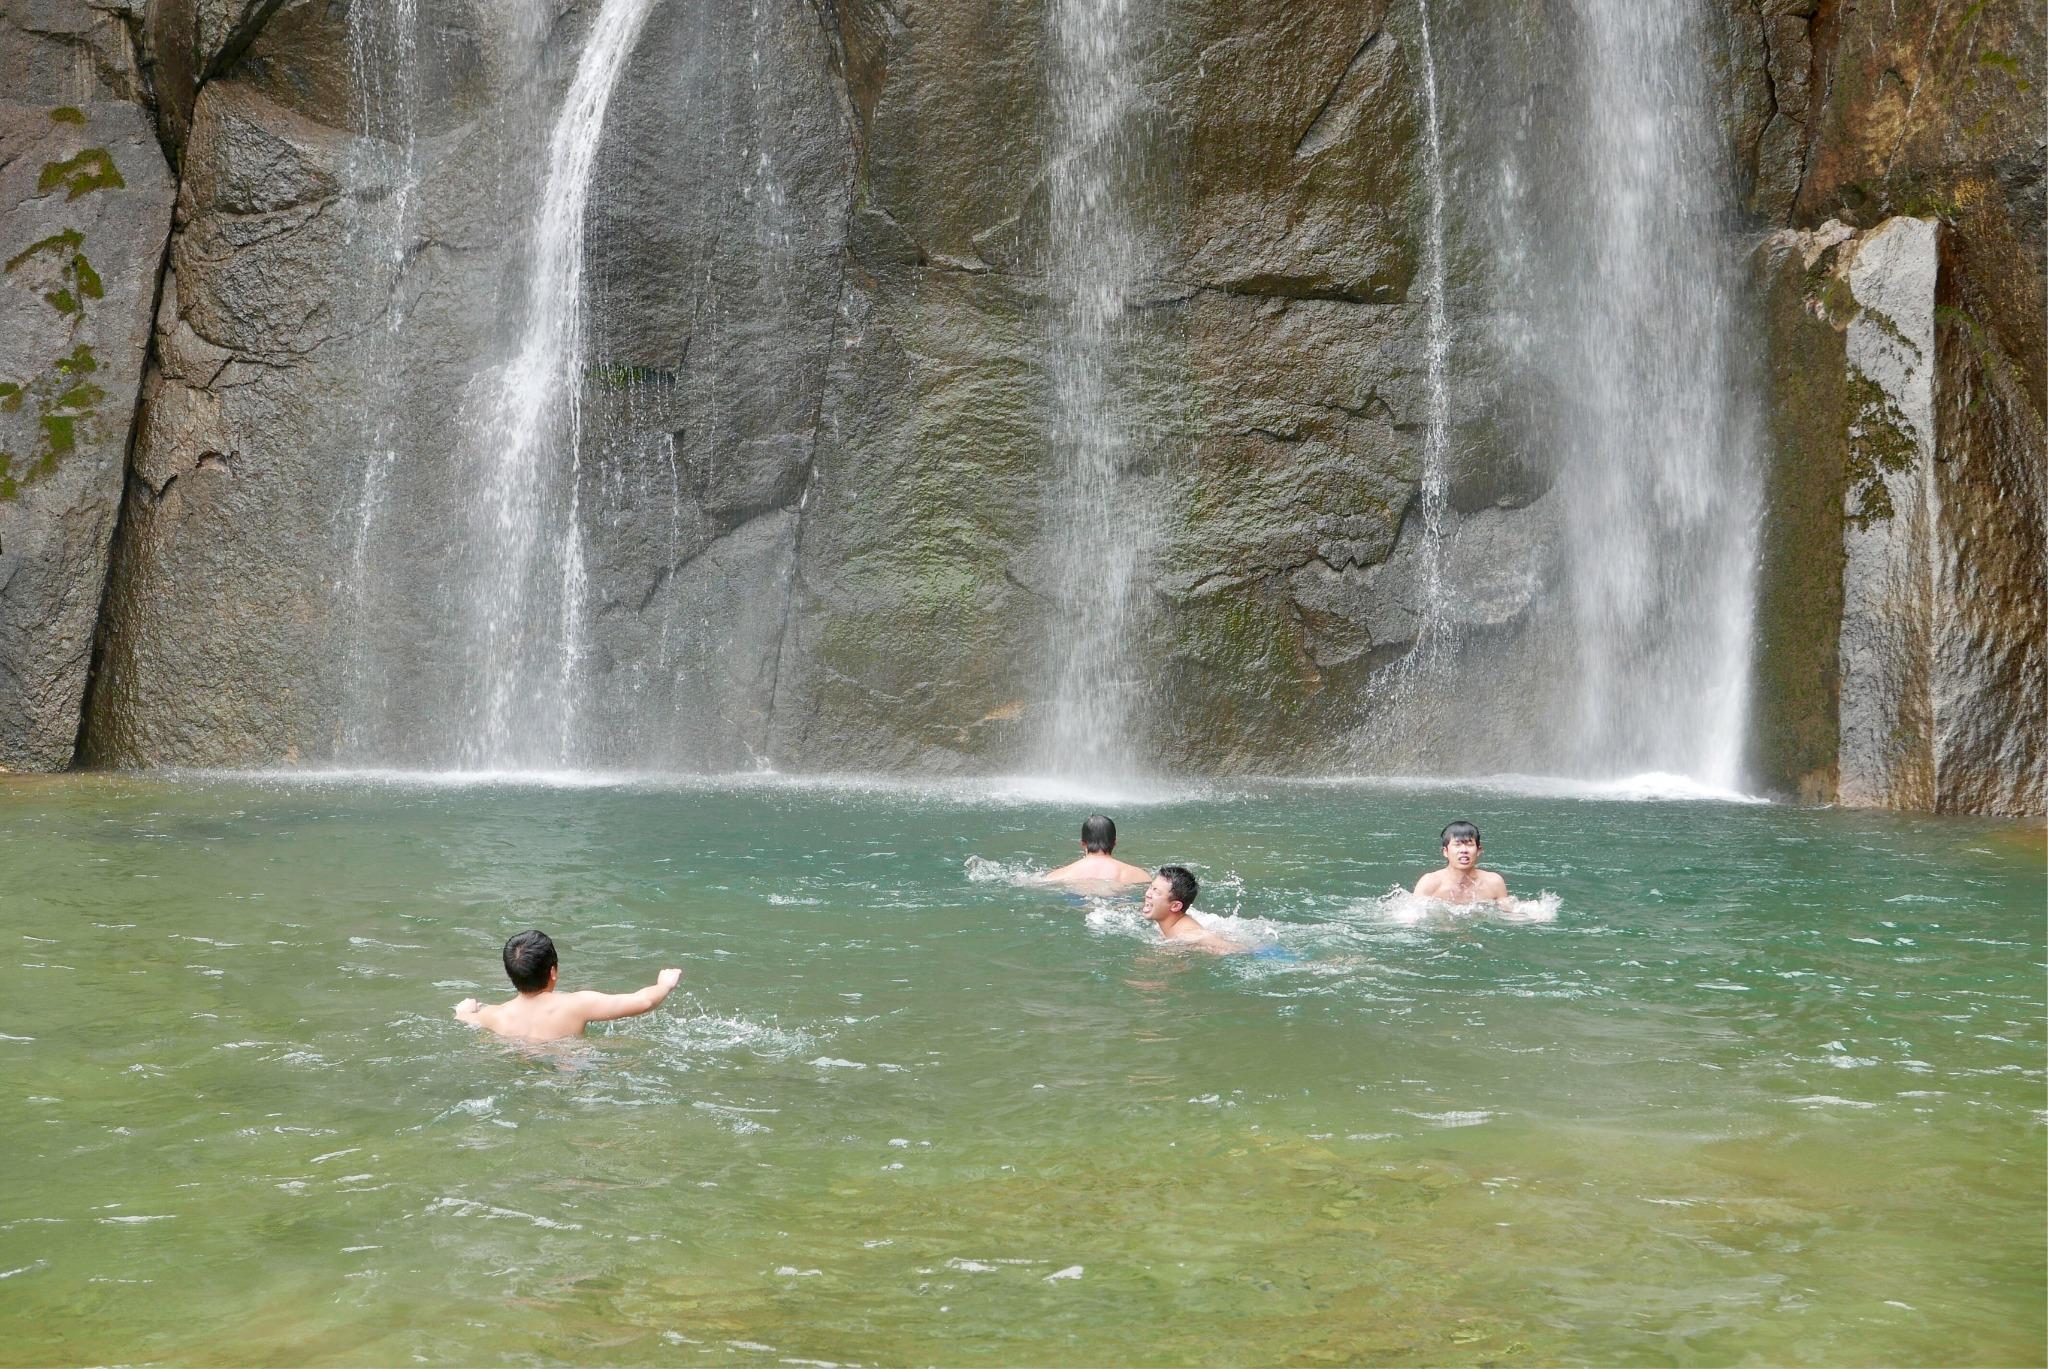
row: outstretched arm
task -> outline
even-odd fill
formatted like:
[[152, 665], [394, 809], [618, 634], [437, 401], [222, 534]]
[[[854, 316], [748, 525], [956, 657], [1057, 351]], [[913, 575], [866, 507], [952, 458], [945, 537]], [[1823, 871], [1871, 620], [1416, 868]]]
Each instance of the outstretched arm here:
[[1228, 939], [1212, 932], [1205, 932], [1202, 938], [1194, 943], [1198, 948], [1215, 955], [1245, 954], [1251, 951], [1251, 947]]
[[482, 1006], [477, 999], [471, 997], [460, 1001], [454, 1008], [454, 1015], [457, 1020], [473, 1026], [481, 1025], [480, 1013]]
[[677, 968], [665, 968], [659, 973], [656, 983], [633, 993], [623, 994], [610, 994], [593, 991], [580, 991], [574, 995], [574, 1006], [585, 1022], [607, 1021], [644, 1014], [659, 1006], [678, 984], [681, 971]]

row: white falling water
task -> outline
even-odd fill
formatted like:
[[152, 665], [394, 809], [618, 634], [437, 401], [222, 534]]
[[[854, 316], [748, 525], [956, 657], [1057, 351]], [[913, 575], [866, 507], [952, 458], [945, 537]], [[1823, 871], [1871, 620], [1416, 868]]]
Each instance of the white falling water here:
[[361, 345], [364, 383], [361, 409], [368, 419], [357, 500], [350, 514], [349, 549], [342, 592], [349, 643], [344, 673], [344, 754], [362, 755], [370, 744], [369, 731], [383, 711], [381, 658], [372, 645], [373, 555], [398, 451], [398, 377], [393, 371], [405, 321], [402, 275], [413, 226], [413, 202], [420, 179], [417, 120], [420, 95], [417, 0], [395, 0], [389, 9], [367, 4], [350, 6], [348, 18], [352, 75], [363, 104], [352, 177], [358, 185], [387, 187], [380, 201], [364, 211], [368, 221], [355, 245], [362, 254], [363, 274], [371, 288], [389, 282], [383, 329], [372, 331]]
[[1542, 305], [1551, 368], [1563, 399], [1560, 491], [1567, 517], [1568, 591], [1578, 658], [1570, 767], [1590, 775], [1669, 770], [1725, 789], [1738, 785], [1747, 709], [1757, 480], [1744, 377], [1735, 359], [1738, 247], [1718, 217], [1729, 196], [1696, 5], [1619, 0], [1574, 0], [1578, 20], [1581, 165], [1566, 170], [1581, 188], [1546, 255], [1550, 292]]
[[1445, 179], [1438, 80], [1428, 0], [1418, 0], [1425, 125], [1424, 168], [1428, 199], [1424, 238], [1423, 269], [1427, 325], [1426, 375], [1428, 395], [1418, 500], [1422, 539], [1418, 549], [1418, 619], [1414, 641], [1396, 667], [1395, 704], [1403, 703], [1417, 677], [1440, 673], [1450, 665], [1456, 644], [1445, 568], [1449, 507], [1448, 455], [1449, 425], [1448, 365], [1450, 340], [1446, 298]]
[[479, 423], [483, 444], [476, 536], [479, 557], [474, 644], [478, 698], [463, 747], [463, 762], [474, 766], [563, 765], [573, 763], [580, 646], [586, 585], [579, 519], [580, 393], [584, 352], [583, 237], [585, 212], [608, 104], [654, 0], [606, 0], [594, 22], [549, 140], [541, 202], [532, 224], [523, 335], [513, 359], [499, 372]]
[[1134, 758], [1136, 587], [1146, 542], [1146, 515], [1125, 489], [1131, 437], [1113, 376], [1124, 342], [1125, 311], [1144, 267], [1141, 242], [1131, 222], [1135, 185], [1133, 131], [1136, 84], [1129, 51], [1129, 18], [1124, 0], [1054, 0], [1051, 11], [1048, 282], [1054, 300], [1048, 354], [1053, 392], [1051, 435], [1057, 464], [1047, 541], [1056, 591], [1051, 643], [1052, 705], [1040, 764], [1053, 773], [1096, 776], [1129, 774]]

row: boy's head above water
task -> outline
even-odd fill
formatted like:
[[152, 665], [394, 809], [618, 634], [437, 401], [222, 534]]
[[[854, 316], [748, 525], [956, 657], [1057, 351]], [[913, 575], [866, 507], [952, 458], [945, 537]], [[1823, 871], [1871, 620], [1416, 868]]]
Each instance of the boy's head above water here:
[[1117, 841], [1115, 823], [1105, 815], [1096, 814], [1085, 819], [1081, 829], [1081, 840], [1084, 851], [1088, 853], [1111, 854]]
[[1441, 848], [1448, 864], [1467, 866], [1475, 865], [1481, 848], [1480, 829], [1470, 821], [1458, 820], [1446, 825], [1441, 834]]
[[514, 987], [522, 994], [538, 993], [551, 987], [557, 972], [558, 956], [552, 940], [543, 932], [532, 930], [512, 936], [506, 943], [503, 952], [504, 967]]
[[1194, 875], [1184, 867], [1176, 865], [1161, 866], [1152, 884], [1148, 887], [1145, 903], [1145, 915], [1156, 921], [1163, 919], [1172, 911], [1186, 913], [1195, 902], [1199, 892], [1199, 885]]

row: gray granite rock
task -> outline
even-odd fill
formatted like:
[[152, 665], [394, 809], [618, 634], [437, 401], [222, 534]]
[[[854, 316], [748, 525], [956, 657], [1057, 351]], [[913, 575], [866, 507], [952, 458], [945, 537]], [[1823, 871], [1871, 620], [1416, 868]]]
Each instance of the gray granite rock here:
[[1931, 220], [1897, 218], [1860, 233], [1839, 223], [1776, 236], [1768, 256], [1773, 345], [1799, 368], [1783, 370], [1772, 392], [1772, 425], [1779, 456], [1771, 487], [1760, 624], [1763, 645], [1759, 772], [1775, 787], [1814, 801], [1926, 810], [2038, 814], [2048, 800], [2048, 725], [2034, 703], [2048, 686], [2048, 496], [2043, 484], [2041, 427], [2019, 383], [1959, 306], [1946, 230]]
[[[612, 103], [585, 228], [588, 315], [577, 505], [588, 577], [579, 758], [596, 765], [969, 771], [1029, 763], [1049, 696], [1060, 466], [1048, 416], [1059, 305], [1049, 280], [1049, 12], [989, 0], [655, 6]], [[1152, 700], [1141, 748], [1157, 765], [1212, 770], [1544, 766], [1546, 725], [1569, 693], [1556, 646], [1558, 404], [1516, 318], [1495, 303], [1484, 244], [1514, 232], [1456, 184], [1570, 136], [1546, 83], [1573, 39], [1558, 7], [1468, 7], [1435, 33], [1446, 98], [1487, 98], [1488, 119], [1449, 109], [1450, 429], [1443, 545], [1456, 668], [1414, 666], [1426, 548], [1415, 496], [1428, 417], [1420, 44], [1412, 6], [1165, 0], [1129, 11], [1135, 73], [1126, 206], [1143, 258], [1109, 378], [1138, 444], [1126, 496], [1153, 529], [1132, 658]], [[477, 571], [464, 531], [479, 496], [478, 407], [519, 323], [525, 231], [552, 116], [597, 5], [452, 3], [405, 32], [392, 7], [281, 0], [172, 0], [99, 9], [127, 26], [183, 176], [84, 751], [110, 763], [449, 762], [472, 672], [453, 631]], [[2031, 543], [1984, 511], [1986, 498], [2031, 500], [2040, 421], [2033, 277], [1997, 293], [2040, 221], [2039, 143], [1994, 95], [2032, 20], [1988, 12], [1976, 29], [1935, 2], [1824, 14], [1811, 0], [1731, 0], [1723, 28], [1728, 125], [1752, 222], [1874, 224], [1919, 193], [1940, 202], [1939, 277], [1908, 276], [1883, 243], [1806, 240], [1774, 257], [1790, 312], [1768, 311], [1779, 477], [1767, 512], [1765, 637], [1775, 662], [1807, 662], [1811, 624], [1789, 608], [1802, 577], [1855, 561], [1848, 626], [1805, 692], [1782, 670], [1760, 689], [1772, 788], [1818, 796], [1866, 783], [1871, 802], [2038, 807], [2038, 744], [2006, 699], [2040, 673]], [[1949, 662], [1951, 685], [1889, 682], [1906, 623], [1875, 588], [1919, 565], [1909, 547], [1940, 546], [1964, 607], [1921, 656]], [[1916, 360], [1869, 316], [1860, 326], [1811, 296], [1839, 265], [1842, 297], [1940, 299], [1944, 311]], [[1897, 529], [1853, 525], [1858, 490], [1903, 507]], [[1556, 218], [1578, 188], [1532, 183], [1519, 211]], [[1888, 423], [1935, 483], [1886, 469]], [[1911, 75], [1935, 103], [1898, 107], [1883, 72]], [[1832, 386], [1794, 383], [1785, 360], [1828, 362]], [[1928, 782], [1875, 738], [1914, 739]], [[1851, 433], [1859, 394], [1889, 417]]]
[[173, 182], [143, 110], [123, 101], [97, 101], [81, 106], [0, 103], [0, 459], [0, 769], [55, 770], [71, 763], [149, 336], [158, 273], [171, 216]]

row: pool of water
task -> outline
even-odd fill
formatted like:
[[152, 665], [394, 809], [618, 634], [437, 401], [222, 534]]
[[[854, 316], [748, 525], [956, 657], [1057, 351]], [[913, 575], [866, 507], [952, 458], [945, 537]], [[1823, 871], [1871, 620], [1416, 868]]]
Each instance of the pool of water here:
[[[1270, 783], [1131, 798], [1114, 807], [1130, 861], [1191, 864], [1206, 883], [1197, 913], [1295, 958], [1217, 960], [1162, 948], [1133, 905], [1018, 886], [1014, 875], [1070, 858], [1086, 800], [1032, 788], [750, 782], [658, 784], [85, 776], [0, 783], [0, 922], [8, 955], [0, 1050], [10, 1101], [0, 1128], [0, 1362], [1264, 1363], [1345, 1361], [2038, 1362], [2044, 1337], [2044, 843], [2039, 827], [1699, 801], [1636, 802], [1558, 787]], [[534, 925], [558, 939], [565, 986], [629, 990], [680, 964], [685, 985], [660, 1011], [545, 1051], [496, 1045], [450, 1018], [458, 998], [502, 995], [501, 941]], [[1425, 915], [1388, 891], [1433, 864], [1436, 829], [1455, 816], [1483, 826], [1487, 861], [1554, 920]]]

